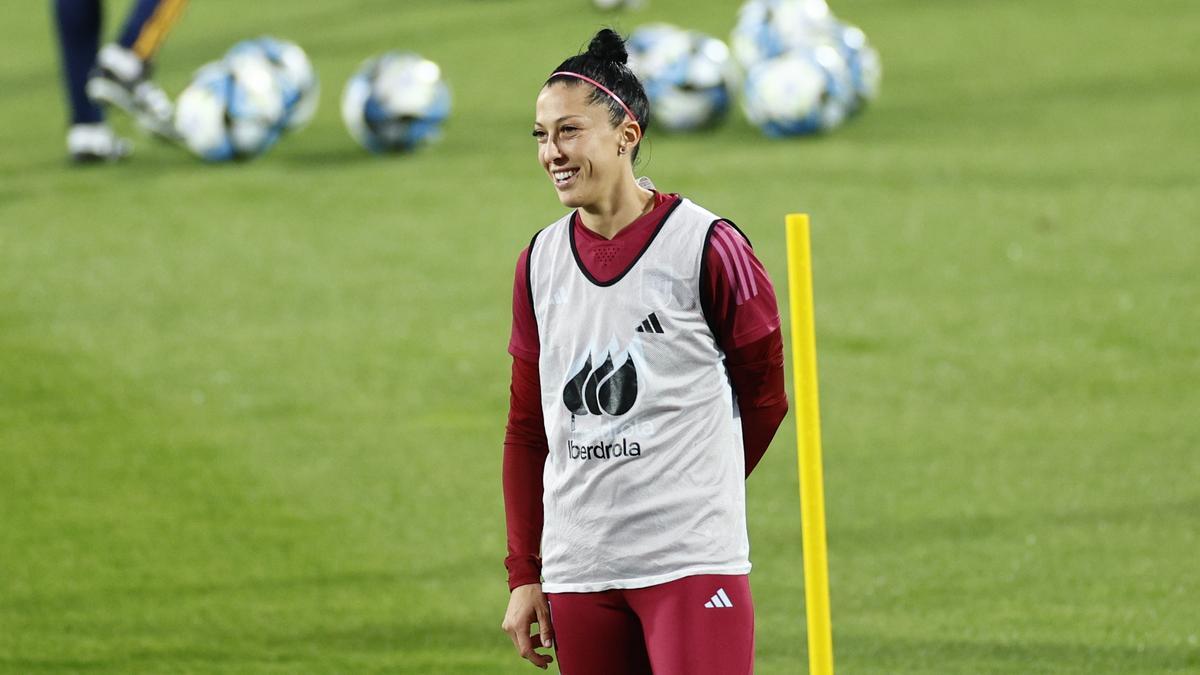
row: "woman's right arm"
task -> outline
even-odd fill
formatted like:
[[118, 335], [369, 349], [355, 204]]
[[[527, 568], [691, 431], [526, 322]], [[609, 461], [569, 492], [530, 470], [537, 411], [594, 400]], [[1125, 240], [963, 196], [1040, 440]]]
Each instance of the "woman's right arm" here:
[[[543, 523], [543, 484], [542, 473], [548, 452], [540, 403], [540, 380], [537, 364], [514, 356], [513, 361], [509, 419], [504, 442], [503, 479], [508, 545], [508, 555], [505, 560], [511, 592], [502, 628], [508, 634], [519, 654], [543, 670], [554, 658], [534, 651], [540, 647], [553, 647], [553, 630], [548, 603], [540, 585], [540, 541]], [[538, 634], [530, 636], [533, 623], [538, 624]]]
[[[548, 452], [541, 406], [538, 334], [526, 283], [527, 249], [518, 260], [514, 285], [512, 334], [508, 348], [513, 357], [510, 391], [510, 410], [505, 434], [502, 477], [506, 520], [508, 554], [505, 560], [510, 590], [509, 602], [501, 628], [508, 634], [519, 654], [543, 670], [554, 660], [551, 656], [535, 652], [536, 648], [553, 647], [553, 631], [548, 603], [540, 584], [541, 575], [540, 542], [543, 525], [543, 471]], [[531, 626], [536, 623], [539, 627], [538, 634], [530, 636]]]
[[507, 533], [508, 554], [505, 561], [510, 589], [540, 581], [540, 542], [543, 524], [543, 471], [548, 452], [540, 400], [540, 378], [537, 364], [513, 356], [509, 417], [505, 435], [503, 462], [503, 486]]
[[528, 285], [528, 247], [518, 256], [513, 287], [511, 335], [508, 350], [513, 357], [510, 390], [510, 407], [504, 442], [503, 471], [503, 486], [507, 533], [508, 554], [505, 560], [510, 590], [522, 585], [540, 582], [540, 542], [543, 524], [543, 470], [548, 454], [548, 447], [543, 421], [538, 363], [540, 352], [540, 341]]

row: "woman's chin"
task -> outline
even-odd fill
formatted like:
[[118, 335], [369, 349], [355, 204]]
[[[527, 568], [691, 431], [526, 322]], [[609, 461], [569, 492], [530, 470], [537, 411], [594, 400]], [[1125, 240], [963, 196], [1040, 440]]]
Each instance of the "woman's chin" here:
[[575, 191], [559, 191], [557, 195], [561, 203], [568, 208], [578, 208], [583, 205], [584, 201]]

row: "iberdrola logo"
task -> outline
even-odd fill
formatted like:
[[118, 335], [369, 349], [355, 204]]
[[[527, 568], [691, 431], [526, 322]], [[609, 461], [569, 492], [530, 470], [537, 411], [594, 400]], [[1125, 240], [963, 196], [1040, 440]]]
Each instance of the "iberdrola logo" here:
[[590, 350], [582, 366], [564, 386], [563, 399], [565, 407], [575, 415], [622, 415], [629, 411], [635, 403], [638, 391], [637, 372], [634, 360], [627, 351], [620, 366], [613, 355], [615, 345], [607, 349], [602, 362], [593, 367], [594, 360]]

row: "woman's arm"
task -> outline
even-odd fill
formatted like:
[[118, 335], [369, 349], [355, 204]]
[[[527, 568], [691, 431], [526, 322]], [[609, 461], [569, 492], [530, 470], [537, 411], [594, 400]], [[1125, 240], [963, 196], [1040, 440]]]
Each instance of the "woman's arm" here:
[[[521, 656], [543, 670], [554, 660], [551, 655], [537, 653], [536, 648], [553, 647], [553, 629], [548, 602], [540, 586], [541, 571], [540, 542], [543, 526], [543, 470], [548, 454], [540, 397], [540, 375], [538, 367], [539, 339], [526, 282], [528, 255], [528, 249], [519, 256], [514, 282], [513, 319], [509, 350], [513, 357], [510, 391], [510, 410], [505, 434], [502, 477], [506, 520], [508, 556], [504, 559], [511, 593], [501, 629], [507, 633]], [[538, 634], [530, 636], [532, 624], [538, 624]]]
[[743, 442], [747, 478], [765, 452], [789, 408], [784, 384], [783, 350], [777, 302], [771, 281], [747, 240], [730, 224], [720, 220], [712, 229], [705, 249], [701, 298], [707, 318], [718, 344], [726, 354], [726, 364], [742, 418]]
[[543, 525], [543, 471], [548, 452], [540, 400], [540, 378], [537, 364], [513, 356], [509, 417], [505, 435], [503, 462], [503, 486], [507, 531], [508, 553], [504, 563], [508, 571], [510, 589], [527, 584], [540, 582], [540, 542]]
[[788, 410], [788, 402], [784, 385], [783, 348], [781, 330], [777, 328], [765, 338], [741, 347], [730, 349], [726, 354], [726, 363], [742, 417], [743, 442], [745, 457], [745, 471], [747, 478], [765, 453]]
[[[554, 658], [534, 651], [541, 647], [553, 647], [553, 627], [548, 603], [540, 585], [541, 562], [539, 549], [543, 525], [543, 469], [548, 453], [540, 402], [538, 365], [514, 356], [513, 361], [509, 419], [505, 436], [503, 466], [503, 481], [508, 543], [508, 555], [505, 560], [511, 593], [502, 628], [510, 637], [521, 656], [544, 669]], [[537, 623], [538, 635], [530, 636], [531, 625]]]
[[538, 365], [540, 342], [527, 282], [529, 248], [521, 252], [516, 263], [513, 290], [511, 335], [508, 349], [513, 358], [511, 375], [509, 416], [505, 434], [502, 476], [506, 519], [508, 552], [505, 562], [508, 573], [510, 590], [525, 584], [540, 582], [540, 541], [543, 524], [543, 469], [549, 451], [544, 429]]

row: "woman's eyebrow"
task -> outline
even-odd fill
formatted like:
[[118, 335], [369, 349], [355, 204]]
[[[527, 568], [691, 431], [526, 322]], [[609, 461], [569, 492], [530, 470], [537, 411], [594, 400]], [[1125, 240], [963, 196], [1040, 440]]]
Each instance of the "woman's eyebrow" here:
[[[576, 117], [581, 117], [581, 115], [575, 114], [563, 115], [550, 124], [557, 124], [562, 122], [565, 120]], [[543, 124], [535, 120], [534, 125], [536, 126], [540, 126]]]

